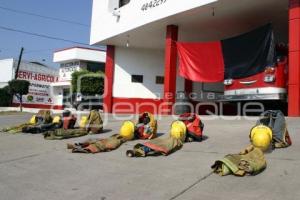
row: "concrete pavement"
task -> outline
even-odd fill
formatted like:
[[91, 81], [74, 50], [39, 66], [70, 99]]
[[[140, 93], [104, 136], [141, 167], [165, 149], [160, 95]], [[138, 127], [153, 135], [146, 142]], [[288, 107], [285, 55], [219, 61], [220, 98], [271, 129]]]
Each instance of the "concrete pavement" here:
[[[210, 120], [203, 118], [207, 140], [200, 143], [193, 143], [185, 144], [183, 148], [167, 157], [127, 158], [124, 151], [133, 147], [138, 141], [129, 142], [112, 152], [91, 155], [70, 153], [66, 148], [66, 142], [81, 141], [92, 136], [88, 136], [60, 141], [45, 141], [41, 135], [19, 134], [13, 135], [0, 133], [0, 192], [1, 200], [38, 200], [42, 199], [53, 200], [82, 200], [93, 199], [100, 200], [121, 199], [146, 200], [193, 199], [217, 199], [228, 200], [241, 199], [246, 200], [255, 199], [286, 200], [299, 199], [300, 173], [299, 169], [300, 163], [300, 140], [298, 136], [300, 129], [300, 118], [288, 118], [288, 127], [294, 144], [289, 148], [276, 150], [266, 155], [268, 165], [266, 170], [257, 176], [240, 178], [232, 176], [222, 177], [211, 173], [210, 167], [216, 159], [223, 158], [226, 154], [239, 152], [242, 148], [248, 145], [248, 136], [250, 128], [254, 125], [255, 121], [244, 120], [224, 120], [220, 119]], [[23, 122], [31, 117], [29, 113], [24, 115], [0, 116], [0, 126], [2, 127]], [[118, 132], [121, 122], [108, 115], [108, 123], [105, 128], [108, 132], [91, 137], [99, 137], [103, 138]], [[171, 117], [161, 117], [158, 130], [160, 134], [167, 133], [172, 119]]]

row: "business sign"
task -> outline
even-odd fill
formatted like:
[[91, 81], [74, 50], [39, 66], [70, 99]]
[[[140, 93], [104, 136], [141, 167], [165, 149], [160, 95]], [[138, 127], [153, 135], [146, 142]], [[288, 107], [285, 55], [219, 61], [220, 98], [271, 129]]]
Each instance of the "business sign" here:
[[80, 66], [80, 64], [77, 60], [76, 62], [72, 62], [61, 64], [59, 71], [59, 80], [62, 81], [70, 81], [72, 78], [72, 73], [78, 70], [79, 70]]
[[[25, 69], [27, 70], [21, 69], [18, 73], [18, 79], [21, 80], [26, 80], [30, 82], [29, 90], [28, 94], [23, 96], [22, 100], [24, 104], [36, 104], [49, 105], [53, 105], [54, 101], [53, 102], [53, 97], [50, 96], [50, 84], [58, 81], [58, 73], [55, 73], [55, 70], [49, 69], [49, 73], [45, 72], [48, 71], [44, 69], [40, 71], [38, 67], [33, 67], [30, 69]], [[14, 95], [13, 103], [20, 103], [19, 99], [15, 96]]]

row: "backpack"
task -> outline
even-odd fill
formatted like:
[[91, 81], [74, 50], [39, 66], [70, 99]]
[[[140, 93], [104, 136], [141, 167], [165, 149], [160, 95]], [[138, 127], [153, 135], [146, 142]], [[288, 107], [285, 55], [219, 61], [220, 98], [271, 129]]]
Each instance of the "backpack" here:
[[191, 141], [195, 140], [198, 141], [202, 141], [202, 140], [204, 125], [201, 120], [199, 116], [194, 113], [185, 113], [181, 115], [180, 115], [178, 120], [183, 121], [187, 128], [187, 137], [186, 141]]
[[275, 148], [284, 148], [290, 146], [292, 143], [291, 139], [288, 132], [285, 118], [283, 113], [279, 110], [268, 110], [264, 112], [263, 112], [257, 122], [257, 125], [262, 124], [271, 128], [272, 130], [273, 141], [272, 141]]

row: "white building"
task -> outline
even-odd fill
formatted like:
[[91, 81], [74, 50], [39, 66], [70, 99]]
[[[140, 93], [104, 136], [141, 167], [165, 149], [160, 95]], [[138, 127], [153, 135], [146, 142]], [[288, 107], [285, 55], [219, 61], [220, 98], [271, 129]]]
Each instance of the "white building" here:
[[[28, 80], [30, 83], [29, 90], [28, 94], [23, 96], [23, 102], [24, 107], [35, 108], [55, 108], [55, 102], [53, 98], [50, 94], [50, 87], [51, 83], [58, 81], [58, 70], [37, 62], [22, 61], [18, 72], [17, 79], [24, 80]], [[0, 67], [1, 71], [0, 76], [0, 87], [7, 86], [9, 81], [14, 79], [17, 67], [18, 60], [12, 58], [8, 59], [0, 60]], [[15, 96], [13, 100], [13, 105], [17, 106], [19, 103], [19, 101]]]
[[75, 71], [77, 71], [81, 69], [85, 69], [89, 71], [94, 71], [92, 72], [100, 71], [104, 72], [105, 66], [106, 55], [105, 51], [97, 49], [81, 47], [72, 47], [64, 49], [58, 50], [54, 52], [53, 61], [60, 64], [59, 73], [59, 77], [57, 82], [51, 84], [52, 88], [51, 92], [54, 97], [55, 95], [55, 103], [58, 107], [62, 108], [70, 103], [72, 91], [71, 90], [71, 74]]
[[[209, 85], [204, 87], [202, 83], [198, 83], [185, 80], [177, 75], [177, 60], [176, 41], [183, 41], [190, 42], [219, 40], [238, 35], [270, 22], [273, 23], [276, 38], [280, 42], [289, 43], [290, 50], [289, 69], [290, 76], [289, 83], [289, 116], [300, 116], [300, 76], [299, 69], [300, 47], [299, 43], [300, 33], [300, 0], [245, 0], [241, 1], [233, 0], [117, 0], [93, 0], [92, 22], [90, 42], [93, 45], [107, 45], [106, 74], [108, 80], [104, 102], [107, 112], [140, 112], [144, 110], [154, 110], [147, 105], [142, 105], [142, 108], [137, 108], [142, 104], [151, 104], [162, 105], [164, 111], [159, 113], [171, 113], [170, 109], [175, 100], [175, 93], [179, 91], [202, 93], [207, 90], [223, 90], [222, 84]], [[127, 106], [122, 105], [117, 108], [119, 103], [131, 104]], [[200, 96], [199, 101], [204, 100]], [[134, 108], [128, 110], [130, 106]]]

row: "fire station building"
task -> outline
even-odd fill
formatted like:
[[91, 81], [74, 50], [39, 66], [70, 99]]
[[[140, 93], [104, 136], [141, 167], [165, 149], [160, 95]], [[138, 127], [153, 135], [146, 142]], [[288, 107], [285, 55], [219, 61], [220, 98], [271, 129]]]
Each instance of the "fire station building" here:
[[176, 93], [180, 91], [198, 94], [196, 101], [205, 101], [207, 91], [213, 91], [217, 93], [223, 93], [224, 83], [205, 83], [188, 80], [178, 75], [178, 55], [176, 42], [198, 42], [217, 41], [233, 37], [248, 32], [266, 24], [271, 23], [273, 27], [276, 44], [286, 44], [288, 48], [288, 80], [286, 88], [288, 92], [288, 116], [300, 116], [300, 0], [205, 0], [191, 1], [169, 0], [93, 0], [92, 21], [90, 44], [95, 45], [107, 45], [107, 51], [105, 73], [107, 80], [105, 85], [104, 106], [107, 112], [119, 112], [123, 109], [128, 109], [125, 105], [134, 107], [132, 112], [138, 112], [149, 109], [151, 105], [161, 106], [163, 113], [172, 114], [172, 107], [176, 100]]

